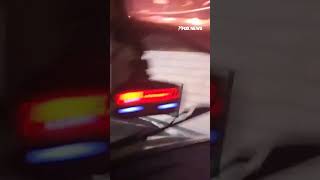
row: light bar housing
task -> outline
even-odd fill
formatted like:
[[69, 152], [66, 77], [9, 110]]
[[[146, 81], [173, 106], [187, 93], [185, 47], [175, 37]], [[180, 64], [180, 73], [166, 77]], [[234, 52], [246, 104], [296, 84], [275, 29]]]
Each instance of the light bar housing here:
[[182, 85], [176, 85], [171, 83], [155, 81], [148, 81], [150, 82], [139, 83], [132, 85], [128, 85], [117, 90], [114, 96], [114, 106], [112, 114], [121, 118], [131, 118], [151, 115], [162, 114], [175, 114], [179, 112], [182, 90]]
[[17, 115], [18, 133], [24, 143], [29, 146], [38, 145], [49, 143], [59, 143], [66, 142], [83, 138], [96, 138], [105, 136], [109, 129], [109, 116], [107, 116], [107, 95], [105, 91], [99, 90], [78, 90], [76, 91], [64, 91], [45, 93], [39, 96], [31, 98], [30, 100], [25, 101], [19, 105]]
[[180, 97], [180, 93], [178, 88], [166, 88], [164, 89], [151, 89], [136, 91], [129, 91], [120, 93], [116, 95], [116, 104], [120, 106], [123, 106], [141, 104], [154, 103], [161, 102], [165, 102], [179, 99]]

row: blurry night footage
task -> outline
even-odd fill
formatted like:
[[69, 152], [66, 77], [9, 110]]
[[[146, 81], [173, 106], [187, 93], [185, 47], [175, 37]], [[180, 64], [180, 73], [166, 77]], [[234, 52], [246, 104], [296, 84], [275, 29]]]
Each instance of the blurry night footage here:
[[133, 179], [154, 180], [180, 179], [189, 180], [199, 179], [210, 180], [210, 32], [210, 1], [196, 0], [127, 0], [125, 1], [111, 1], [111, 23], [111, 72], [110, 131], [110, 157], [112, 168], [110, 175], [111, 179], [131, 180]]
[[1, 127], [1, 140], [2, 146], [0, 154], [1, 158], [0, 179], [29, 180], [56, 180], [77, 179], [81, 180], [106, 179], [109, 168], [109, 118], [108, 114], [109, 94], [109, 74], [108, 50], [109, 44], [106, 40], [108, 32], [105, 19], [107, 12], [104, 8], [107, 2], [65, 1], [38, 0], [30, 2], [23, 0], [14, 0], [0, 7], [7, 7], [0, 12], [5, 14], [6, 20], [0, 22], [5, 24], [5, 33], [6, 37], [4, 43], [7, 52], [1, 62], [5, 65], [2, 95], [2, 102], [5, 109]]
[[[210, 138], [212, 134], [210, 126], [210, 86], [210, 1], [198, 0], [159, 0], [147, 1], [125, 0], [97, 1], [74, 0], [68, 1], [38, 0], [30, 2], [26, 0], [12, 0], [0, 8], [1, 61], [4, 65], [1, 77], [1, 105], [4, 109], [0, 128], [2, 148], [0, 154], [0, 179], [29, 180], [67, 180], [71, 179], [84, 180], [102, 180], [111, 179], [118, 180], [199, 179], [203, 180], [210, 179]], [[107, 8], [109, 2], [111, 7], [111, 15]]]

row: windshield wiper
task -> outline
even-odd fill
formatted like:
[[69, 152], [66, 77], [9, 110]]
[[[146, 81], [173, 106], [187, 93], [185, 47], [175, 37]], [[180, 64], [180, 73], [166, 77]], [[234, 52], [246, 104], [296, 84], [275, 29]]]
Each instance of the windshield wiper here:
[[202, 107], [198, 107], [187, 110], [180, 113], [179, 116], [175, 117], [169, 124], [161, 128], [147, 132], [145, 132], [139, 133], [133, 136], [114, 142], [110, 144], [111, 149], [120, 148], [130, 145], [146, 140], [148, 137], [157, 135], [158, 134], [164, 131], [169, 128], [173, 127], [190, 120], [193, 118], [206, 113], [210, 111], [210, 107], [208, 106], [204, 106]]

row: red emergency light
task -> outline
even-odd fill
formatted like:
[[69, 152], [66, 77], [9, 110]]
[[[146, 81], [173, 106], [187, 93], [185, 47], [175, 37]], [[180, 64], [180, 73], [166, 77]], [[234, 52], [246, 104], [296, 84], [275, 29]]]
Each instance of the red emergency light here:
[[114, 91], [113, 100], [111, 104], [112, 106], [112, 110], [111, 114], [119, 118], [127, 118], [127, 119], [160, 114], [169, 114], [175, 116], [179, 112], [182, 90], [183, 86], [167, 82], [159, 81], [139, 81], [141, 82], [129, 83], [120, 87]]
[[58, 142], [91, 137], [98, 137], [105, 136], [109, 128], [109, 123], [107, 113], [107, 96], [106, 92], [97, 90], [86, 91], [65, 91], [61, 92], [47, 93], [39, 97], [39, 96], [24, 102], [19, 106], [18, 113], [19, 134], [21, 135], [24, 140], [30, 143], [53, 142], [57, 141]]
[[128, 91], [123, 92], [119, 93], [115, 96], [115, 101], [118, 106], [125, 106], [138, 105], [150, 103], [158, 103], [170, 101], [174, 100], [178, 100], [180, 97], [180, 90], [177, 88], [164, 88], [162, 89], [150, 89], [146, 90]]

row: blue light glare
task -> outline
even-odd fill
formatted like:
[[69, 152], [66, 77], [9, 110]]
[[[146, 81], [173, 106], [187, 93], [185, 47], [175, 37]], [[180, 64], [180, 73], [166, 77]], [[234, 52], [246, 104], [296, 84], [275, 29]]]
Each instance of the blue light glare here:
[[210, 134], [210, 138], [211, 144], [216, 144], [217, 142], [220, 138], [220, 133], [218, 131], [214, 130], [212, 130]]
[[107, 151], [107, 143], [103, 142], [89, 142], [87, 143], [78, 143], [60, 146], [42, 149], [39, 149], [31, 151], [26, 154], [26, 159], [27, 163], [36, 164], [50, 163], [57, 162], [61, 162], [71, 160], [82, 159], [101, 154]]
[[166, 109], [175, 108], [179, 105], [176, 103], [170, 103], [168, 104], [159, 105], [158, 108], [159, 109], [161, 110]]
[[120, 109], [119, 108], [118, 113], [122, 114], [127, 113], [137, 112], [142, 110], [145, 108], [142, 106], [134, 106], [136, 107], [132, 107]]

